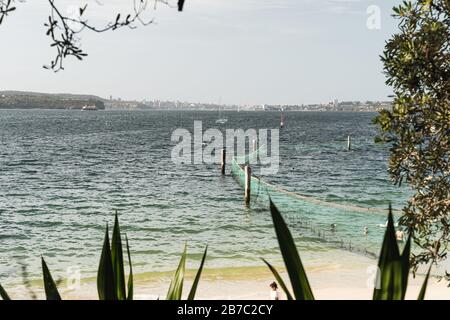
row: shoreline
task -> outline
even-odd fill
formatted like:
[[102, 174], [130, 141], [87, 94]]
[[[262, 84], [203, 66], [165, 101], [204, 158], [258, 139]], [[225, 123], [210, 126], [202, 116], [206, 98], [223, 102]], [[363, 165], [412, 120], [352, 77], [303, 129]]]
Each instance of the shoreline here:
[[[306, 270], [310, 284], [316, 299], [321, 300], [371, 300], [373, 291], [369, 286], [373, 273], [376, 267], [376, 261], [366, 257], [353, 257], [352, 263], [345, 264], [345, 256], [342, 261], [338, 261], [334, 264], [329, 264], [309, 267], [305, 264]], [[265, 300], [269, 298], [269, 283], [275, 280], [269, 269], [263, 265], [255, 267], [237, 267], [204, 269], [198, 288], [196, 296], [196, 300]], [[134, 300], [151, 300], [164, 299], [173, 275], [173, 272], [147, 272], [134, 275]], [[67, 281], [60, 281], [59, 288], [62, 298], [72, 300], [98, 300], [95, 277], [81, 279], [80, 286], [75, 289], [68, 287]], [[446, 285], [445, 281], [438, 282], [437, 278], [431, 277], [429, 282], [425, 299], [450, 299], [450, 289]], [[411, 300], [417, 299], [424, 277], [418, 275], [414, 279], [411, 274], [406, 299]], [[13, 299], [32, 299], [31, 291], [22, 285], [11, 288], [5, 288]], [[183, 298], [185, 299], [190, 289], [196, 270], [186, 270], [186, 277], [183, 292]], [[38, 299], [44, 299], [44, 293], [42, 287], [42, 281], [33, 281], [30, 287]], [[283, 267], [276, 267], [287, 285], [289, 282], [288, 275]], [[286, 299], [284, 292], [280, 288], [280, 295], [282, 300]]]

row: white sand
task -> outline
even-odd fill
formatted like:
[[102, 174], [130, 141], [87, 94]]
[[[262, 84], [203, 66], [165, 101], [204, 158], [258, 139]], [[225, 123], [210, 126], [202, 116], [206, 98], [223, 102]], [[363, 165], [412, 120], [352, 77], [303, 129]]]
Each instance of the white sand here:
[[[372, 299], [373, 290], [370, 286], [370, 281], [375, 261], [367, 258], [346, 253], [339, 260], [333, 263], [327, 261], [325, 265], [317, 264], [307, 269], [308, 277], [316, 299], [339, 300], [363, 300]], [[248, 267], [246, 268], [209, 269], [205, 270], [198, 288], [196, 299], [243, 299], [258, 300], [267, 299], [269, 295], [269, 285], [274, 279], [269, 270], [264, 267]], [[153, 273], [147, 274], [135, 275], [135, 299], [164, 299], [171, 279], [171, 273]], [[83, 282], [77, 290], [68, 290], [64, 283], [60, 283], [60, 291], [64, 299], [97, 299], [96, 284], [94, 278]], [[432, 277], [429, 282], [426, 299], [441, 299], [450, 300], [450, 288], [447, 288], [445, 281], [439, 282]], [[411, 275], [406, 299], [417, 299], [423, 279], [419, 276], [414, 280]], [[29, 292], [22, 287], [9, 292], [13, 298], [30, 298]], [[194, 273], [189, 271], [185, 285], [185, 295], [189, 290]], [[40, 299], [44, 297], [41, 289], [34, 289]], [[281, 272], [282, 277], [289, 283], [285, 272]], [[282, 292], [282, 299], [286, 298]]]

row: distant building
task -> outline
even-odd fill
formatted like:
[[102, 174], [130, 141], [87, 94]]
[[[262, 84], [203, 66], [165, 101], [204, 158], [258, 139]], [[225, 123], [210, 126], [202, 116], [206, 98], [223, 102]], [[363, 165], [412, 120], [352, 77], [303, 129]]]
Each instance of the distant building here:
[[333, 103], [333, 107], [336, 108], [338, 108], [339, 104], [339, 103], [338, 99], [334, 99]]

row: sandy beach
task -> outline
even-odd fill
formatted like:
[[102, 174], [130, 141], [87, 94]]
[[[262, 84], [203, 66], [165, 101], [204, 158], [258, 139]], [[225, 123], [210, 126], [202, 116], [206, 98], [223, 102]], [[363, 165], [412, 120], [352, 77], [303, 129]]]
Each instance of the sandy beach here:
[[[311, 267], [305, 267], [316, 299], [323, 300], [371, 300], [373, 291], [370, 285], [376, 263], [373, 259], [350, 253], [344, 253], [335, 263], [315, 264]], [[275, 280], [267, 268], [262, 267], [253, 267], [213, 269], [205, 269], [197, 292], [196, 299], [203, 300], [264, 300], [269, 298], [269, 283]], [[166, 272], [156, 273], [135, 274], [134, 289], [136, 300], [149, 300], [164, 299], [172, 276], [172, 272]], [[75, 288], [68, 287], [67, 281], [61, 281], [59, 287], [63, 299], [88, 300], [97, 299], [96, 283], [94, 278], [82, 280], [80, 286]], [[450, 290], [444, 281], [439, 282], [437, 278], [430, 278], [426, 295], [426, 299], [433, 300], [450, 300]], [[412, 277], [411, 275], [406, 299], [417, 299], [423, 280], [423, 276]], [[21, 285], [8, 290], [13, 299], [31, 299], [30, 290]], [[195, 270], [187, 270], [184, 290], [184, 296], [188, 293], [195, 274]], [[41, 284], [37, 281], [31, 288], [38, 299], [43, 299], [44, 295]], [[287, 274], [282, 267], [278, 267], [284, 280], [289, 283]], [[281, 298], [286, 299], [285, 295], [281, 291]], [[346, 264], [345, 261], [352, 261]]]

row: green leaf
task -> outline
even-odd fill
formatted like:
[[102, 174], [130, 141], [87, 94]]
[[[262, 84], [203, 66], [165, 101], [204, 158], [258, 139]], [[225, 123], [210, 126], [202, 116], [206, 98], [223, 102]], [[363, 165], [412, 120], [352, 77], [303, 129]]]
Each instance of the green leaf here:
[[99, 265], [97, 277], [97, 286], [99, 298], [101, 300], [117, 300], [116, 288], [111, 255], [108, 230], [108, 226], [107, 224], [105, 235], [104, 242]]
[[0, 297], [4, 300], [11, 300], [11, 299], [7, 293], [1, 285], [0, 286]]
[[116, 210], [115, 216], [115, 220], [112, 237], [111, 252], [111, 256], [114, 276], [115, 278], [116, 293], [118, 300], [126, 300], [125, 277], [124, 266], [122, 246], [119, 223], [118, 218], [118, 214]]
[[410, 233], [409, 235], [401, 256], [402, 274], [402, 295], [401, 300], [404, 300], [405, 298], [406, 293], [408, 284], [409, 273], [410, 269], [410, 258], [411, 244], [412, 234]]
[[270, 209], [275, 228], [276, 233], [280, 248], [292, 286], [295, 297], [298, 300], [315, 300], [307, 277], [291, 234], [287, 226], [278, 210], [270, 199]]
[[130, 251], [129, 247], [128, 240], [127, 236], [125, 234], [126, 242], [127, 252], [130, 270], [128, 281], [128, 293], [127, 300], [133, 300], [133, 296], [134, 292], [133, 287], [133, 275], [131, 258]]
[[200, 266], [198, 270], [195, 278], [193, 283], [189, 294], [187, 300], [194, 300], [195, 295], [197, 288], [201, 275], [206, 257], [208, 247], [206, 247], [202, 258]]
[[262, 259], [264, 262], [272, 272], [275, 277], [275, 278], [285, 293], [288, 300], [293, 300], [293, 298], [291, 294], [288, 289], [283, 280], [275, 268], [265, 260], [263, 259]]
[[181, 300], [184, 279], [185, 267], [186, 253], [187, 247], [185, 244], [184, 250], [177, 269], [174, 275], [174, 277], [170, 285], [166, 299], [167, 300]]
[[432, 265], [432, 263], [429, 268], [425, 278], [419, 294], [418, 299], [419, 300], [424, 300], [426, 292], [428, 282], [431, 271]]
[[44, 285], [46, 297], [47, 300], [61, 300], [61, 298], [56, 285], [53, 279], [45, 261], [43, 257], [41, 257], [42, 267], [43, 271], [43, 275]]
[[405, 277], [408, 278], [408, 273], [404, 274], [407, 268], [409, 272], [409, 261], [407, 266], [400, 255], [397, 243], [391, 206], [389, 206], [388, 221], [378, 264], [379, 270], [378, 278], [379, 276], [379, 288], [374, 288], [373, 299], [376, 300], [399, 300], [403, 299], [406, 290], [405, 283]]

